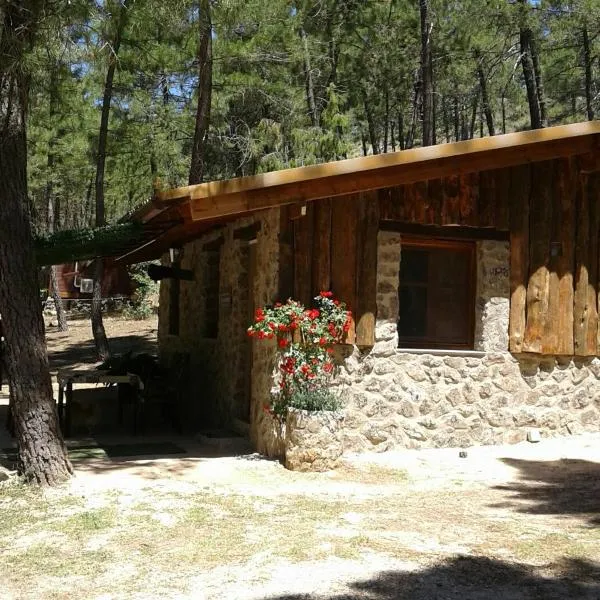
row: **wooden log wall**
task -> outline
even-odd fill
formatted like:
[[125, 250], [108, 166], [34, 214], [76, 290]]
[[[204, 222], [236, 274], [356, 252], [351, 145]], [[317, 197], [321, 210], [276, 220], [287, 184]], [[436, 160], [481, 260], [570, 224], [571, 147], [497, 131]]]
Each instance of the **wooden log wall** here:
[[511, 233], [509, 350], [516, 353], [589, 356], [600, 354], [599, 302], [600, 204], [600, 171], [589, 169], [590, 157], [574, 156], [559, 159], [476, 173], [457, 175], [364, 193], [319, 200], [306, 205], [306, 215], [290, 221], [288, 216], [282, 216], [282, 237], [289, 266], [281, 272], [293, 272], [293, 285], [289, 280], [289, 294], [308, 305], [321, 289], [331, 289], [336, 296], [347, 303], [356, 318], [347, 342], [366, 346], [374, 344], [376, 310], [377, 232], [384, 221], [440, 226], [455, 225]]
[[509, 230], [509, 186], [511, 169], [506, 168], [494, 170], [457, 175], [379, 190], [381, 220], [394, 221], [424, 225], [456, 225], [495, 229], [505, 231]]
[[582, 167], [585, 157], [569, 157], [512, 168], [510, 182], [511, 296], [509, 334], [509, 350], [516, 353], [526, 352], [547, 355], [600, 356], [598, 307], [599, 295], [600, 175], [596, 172], [587, 172]]
[[[346, 303], [354, 318], [346, 341], [361, 346], [373, 346], [375, 339], [377, 235], [379, 227], [379, 205], [376, 193], [365, 193], [329, 199], [325, 199], [306, 205], [306, 214], [291, 220], [293, 235], [293, 264], [288, 265], [293, 269], [293, 297], [307, 306], [311, 305], [315, 296], [322, 290], [332, 290], [335, 296]], [[289, 296], [281, 289], [281, 297]]]

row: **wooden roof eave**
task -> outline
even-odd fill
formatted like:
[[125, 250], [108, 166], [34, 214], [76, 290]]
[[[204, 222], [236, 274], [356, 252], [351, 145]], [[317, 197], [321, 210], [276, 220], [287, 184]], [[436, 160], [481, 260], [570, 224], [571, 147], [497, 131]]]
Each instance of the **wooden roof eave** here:
[[576, 154], [597, 153], [599, 149], [600, 122], [589, 122], [439, 145], [279, 171], [235, 179], [205, 183], [162, 192], [157, 195], [163, 202], [190, 199], [193, 220], [209, 220], [218, 216], [239, 215], [267, 208], [398, 185], [455, 174], [500, 168]]

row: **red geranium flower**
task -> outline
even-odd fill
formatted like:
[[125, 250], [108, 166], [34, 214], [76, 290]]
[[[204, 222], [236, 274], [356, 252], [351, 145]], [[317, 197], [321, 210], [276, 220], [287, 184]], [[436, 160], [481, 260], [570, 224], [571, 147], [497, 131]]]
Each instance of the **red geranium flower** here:
[[329, 298], [333, 297], [333, 293], [330, 291], [321, 291], [320, 294], [320, 296], [325, 298]]
[[278, 346], [281, 348], [285, 348], [288, 346], [289, 342], [286, 338], [279, 338], [278, 341]]

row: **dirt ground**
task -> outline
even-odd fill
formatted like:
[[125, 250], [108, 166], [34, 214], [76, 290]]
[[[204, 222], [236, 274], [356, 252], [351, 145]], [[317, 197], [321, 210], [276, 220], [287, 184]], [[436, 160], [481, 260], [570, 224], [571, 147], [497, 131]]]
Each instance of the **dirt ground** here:
[[[54, 374], [57, 369], [84, 366], [95, 361], [94, 347], [89, 319], [69, 320], [69, 332], [61, 333], [54, 327], [46, 327], [46, 335], [51, 370]], [[118, 317], [104, 317], [104, 323], [105, 329], [110, 342], [112, 352], [117, 355], [128, 351], [156, 353], [158, 320], [156, 316], [146, 320], [130, 320]]]
[[410, 451], [350, 457], [338, 471], [322, 474], [291, 473], [277, 463], [254, 455], [210, 456], [205, 447], [178, 439], [189, 451], [188, 457], [135, 460], [89, 460], [76, 463], [76, 478], [63, 488], [40, 493], [13, 483], [0, 487], [0, 597], [8, 599], [258, 599], [456, 599], [467, 600], [600, 598], [600, 434], [563, 440], [548, 440], [536, 445], [470, 449], [467, 458], [460, 458], [455, 450]]
[[[135, 599], [344, 600], [353, 598], [375, 600], [463, 600], [600, 599], [600, 434], [588, 435], [506, 447], [470, 448], [465, 459], [454, 449], [406, 451], [348, 457], [337, 471], [320, 474], [290, 473], [279, 464], [250, 453], [221, 453], [218, 448], [179, 438], [174, 441], [189, 452], [182, 457], [75, 460], [76, 477], [66, 486], [45, 492], [28, 489], [15, 482], [0, 484], [0, 599]], [[51, 339], [50, 343], [61, 353], [74, 343]], [[119, 335], [139, 335], [116, 323]]]

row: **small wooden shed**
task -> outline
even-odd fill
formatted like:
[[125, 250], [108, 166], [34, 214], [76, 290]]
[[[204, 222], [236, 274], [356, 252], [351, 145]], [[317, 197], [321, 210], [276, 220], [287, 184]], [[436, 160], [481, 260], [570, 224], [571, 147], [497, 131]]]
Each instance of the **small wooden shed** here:
[[338, 384], [346, 400], [349, 448], [491, 443], [524, 439], [528, 426], [551, 434], [598, 428], [600, 397], [596, 392], [596, 376], [600, 377], [598, 316], [600, 208], [600, 122], [590, 122], [428, 147], [162, 191], [134, 217], [143, 223], [168, 224], [159, 237], [119, 258], [121, 262], [147, 260], [175, 248], [176, 265], [194, 271], [194, 281], [165, 280], [161, 294], [160, 344], [164, 355], [182, 350], [198, 357], [197, 385], [210, 381], [211, 396], [190, 400], [190, 423], [206, 420], [248, 428], [259, 449], [270, 444], [260, 408], [269, 388], [269, 357], [244, 339], [243, 332], [254, 307], [291, 296], [306, 303], [322, 289], [330, 289], [350, 306], [355, 318]]

